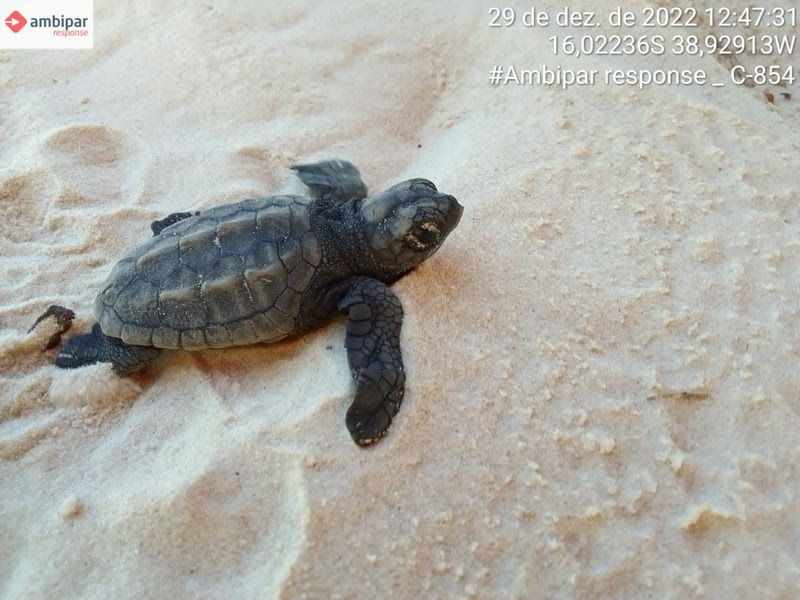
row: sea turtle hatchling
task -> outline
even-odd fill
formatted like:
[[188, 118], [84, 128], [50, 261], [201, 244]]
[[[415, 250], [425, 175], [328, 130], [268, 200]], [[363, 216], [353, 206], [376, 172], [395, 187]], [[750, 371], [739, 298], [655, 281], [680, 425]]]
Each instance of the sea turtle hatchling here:
[[126, 375], [143, 368], [156, 359], [163, 348], [192, 350], [274, 342], [312, 328], [337, 312], [347, 312], [346, 345], [349, 365], [356, 381], [355, 396], [345, 421], [356, 444], [367, 445], [384, 435], [403, 398], [405, 377], [399, 341], [403, 312], [401, 304], [388, 286], [435, 253], [459, 222], [464, 209], [452, 195], [439, 193], [434, 183], [422, 178], [409, 179], [369, 198], [357, 168], [348, 162], [336, 160], [292, 167], [313, 197], [282, 195], [247, 200], [196, 213], [176, 213], [152, 224], [153, 238], [130, 252], [115, 266], [95, 302], [96, 323], [91, 332], [71, 338], [57, 356], [56, 365], [67, 369], [99, 362], [110, 362], [119, 374]]

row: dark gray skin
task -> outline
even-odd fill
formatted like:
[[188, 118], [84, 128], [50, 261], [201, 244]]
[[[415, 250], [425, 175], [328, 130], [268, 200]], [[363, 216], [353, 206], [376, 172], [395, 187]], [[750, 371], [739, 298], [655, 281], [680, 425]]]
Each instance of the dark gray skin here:
[[113, 270], [95, 305], [96, 323], [90, 333], [71, 338], [56, 358], [56, 366], [69, 369], [99, 362], [109, 362], [123, 376], [141, 370], [159, 357], [162, 348], [198, 349], [271, 342], [306, 331], [338, 313], [347, 313], [345, 346], [356, 385], [355, 397], [347, 412], [346, 425], [358, 445], [370, 445], [385, 433], [403, 400], [405, 376], [399, 340], [404, 309], [388, 286], [435, 253], [460, 220], [463, 208], [453, 196], [439, 193], [430, 180], [413, 179], [394, 185], [381, 194], [370, 197], [356, 167], [344, 160], [292, 166], [314, 197], [278, 196], [249, 200], [204, 211], [176, 213], [152, 224], [154, 238], [125, 256]]

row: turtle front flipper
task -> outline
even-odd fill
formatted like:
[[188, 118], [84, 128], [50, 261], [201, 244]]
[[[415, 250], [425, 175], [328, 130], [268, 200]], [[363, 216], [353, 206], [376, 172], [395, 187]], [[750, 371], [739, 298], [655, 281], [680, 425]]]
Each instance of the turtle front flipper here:
[[55, 363], [57, 367], [68, 369], [75, 368], [100, 362], [107, 362], [112, 364], [116, 372], [121, 375], [127, 375], [137, 371], [147, 366], [157, 358], [162, 351], [158, 348], [147, 346], [136, 346], [127, 344], [121, 340], [104, 335], [99, 325], [95, 323], [91, 333], [79, 335], [70, 339], [56, 357]]
[[303, 165], [295, 165], [291, 167], [296, 173], [299, 178], [311, 191], [313, 195], [325, 201], [344, 202], [356, 199], [364, 199], [367, 195], [367, 189], [358, 170], [352, 163], [341, 160], [333, 160], [318, 163]]
[[349, 364], [357, 383], [355, 397], [347, 412], [346, 424], [353, 439], [358, 445], [369, 445], [385, 434], [403, 399], [405, 377], [399, 339], [403, 315], [402, 305], [392, 291], [380, 281], [366, 277], [356, 277], [348, 280], [348, 290], [337, 306], [340, 311], [348, 311], [346, 343]]
[[196, 211], [192, 212], [185, 212], [173, 213], [162, 219], [153, 221], [151, 224], [151, 229], [155, 236], [161, 233], [161, 231], [170, 226], [187, 218], [199, 215], [201, 211]]

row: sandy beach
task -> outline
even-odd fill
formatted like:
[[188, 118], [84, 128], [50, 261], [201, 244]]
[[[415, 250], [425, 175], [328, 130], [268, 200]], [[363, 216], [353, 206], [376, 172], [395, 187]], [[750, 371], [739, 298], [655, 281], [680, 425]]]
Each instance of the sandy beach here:
[[[522, 15], [533, 6], [513, 2], [514, 24], [486, 2], [290, 2], [280, 6], [253, 1], [95, 2], [93, 51], [4, 50], [0, 61], [0, 598], [25, 598], [345, 598], [797, 598], [800, 594], [800, 267], [800, 88], [796, 82], [733, 79], [769, 64], [800, 78], [800, 51], [676, 54], [672, 37], [694, 35], [705, 41], [730, 36], [800, 36], [798, 24], [778, 27], [774, 11], [760, 22], [709, 23], [714, 2], [583, 2], [601, 27], [556, 24], [563, 2], [536, 3], [551, 22], [526, 28]], [[344, 319], [278, 344], [170, 354], [140, 374], [119, 379], [106, 364], [65, 371], [52, 365], [57, 349], [43, 351], [51, 329], [27, 330], [51, 303], [77, 312], [71, 335], [91, 328], [95, 298], [117, 259], [150, 236], [150, 222], [168, 214], [279, 193], [307, 193], [289, 165], [333, 157], [357, 164], [372, 194], [409, 177], [426, 177], [465, 206], [461, 223], [435, 256], [393, 286], [406, 311], [401, 340], [407, 374], [405, 400], [386, 437], [366, 450], [353, 445], [343, 420], [354, 390], [344, 347]], [[664, 37], [665, 52], [569, 54], [563, 39], [602, 34]], [[646, 10], [665, 6], [698, 12], [696, 27], [645, 27]], [[593, 84], [516, 82], [544, 69], [597, 72]], [[703, 71], [707, 82], [640, 85], [642, 72]], [[636, 25], [612, 30], [606, 20], [618, 6], [636, 15]], [[741, 12], [748, 2], [725, 3]]]

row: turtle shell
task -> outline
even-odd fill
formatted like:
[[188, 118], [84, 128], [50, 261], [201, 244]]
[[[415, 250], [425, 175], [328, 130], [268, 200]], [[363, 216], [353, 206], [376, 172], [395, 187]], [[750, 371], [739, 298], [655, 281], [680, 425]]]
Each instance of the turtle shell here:
[[284, 337], [294, 329], [302, 297], [322, 259], [321, 245], [311, 228], [311, 199], [297, 196], [273, 196], [220, 206], [177, 222], [129, 253], [113, 269], [95, 304], [95, 316], [105, 334], [131, 344], [191, 350], [275, 341]]

